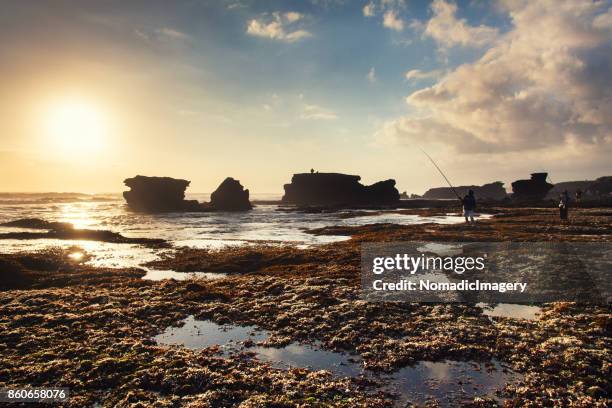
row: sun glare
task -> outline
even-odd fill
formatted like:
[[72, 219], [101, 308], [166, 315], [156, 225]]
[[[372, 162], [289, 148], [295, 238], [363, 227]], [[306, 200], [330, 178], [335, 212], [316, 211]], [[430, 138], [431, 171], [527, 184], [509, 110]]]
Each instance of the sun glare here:
[[74, 100], [55, 103], [48, 110], [45, 123], [45, 130], [54, 145], [66, 152], [77, 154], [90, 153], [99, 150], [103, 145], [108, 132], [108, 128], [106, 119], [99, 109], [86, 101]]

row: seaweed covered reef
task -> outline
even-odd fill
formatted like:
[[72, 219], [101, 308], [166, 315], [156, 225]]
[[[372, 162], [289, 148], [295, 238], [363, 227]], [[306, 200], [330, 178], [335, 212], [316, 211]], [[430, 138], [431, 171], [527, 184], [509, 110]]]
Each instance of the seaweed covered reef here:
[[[223, 324], [254, 325], [272, 333], [261, 345], [275, 348], [292, 342], [319, 343], [327, 349], [343, 351], [359, 357], [368, 370], [390, 373], [420, 361], [468, 360], [481, 361], [500, 360], [525, 376], [519, 383], [507, 384], [500, 394], [507, 406], [608, 406], [610, 402], [610, 345], [611, 307], [567, 303], [542, 304], [542, 313], [534, 320], [484, 316], [481, 308], [466, 304], [367, 303], [359, 299], [359, 244], [365, 241], [414, 239], [429, 240], [565, 240], [610, 242], [612, 214], [605, 210], [578, 210], [569, 224], [559, 224], [552, 209], [535, 211], [513, 210], [472, 226], [431, 224], [402, 226], [388, 224], [347, 228], [344, 232], [353, 236], [349, 241], [303, 249], [269, 245], [208, 250], [180, 248], [148, 266], [182, 271], [211, 270], [231, 273], [221, 280], [143, 282], [138, 270], [95, 269], [75, 262], [66, 265], [66, 253], [0, 255], [3, 262], [14, 262], [31, 271], [31, 281], [20, 290], [0, 291], [0, 386], [61, 385], [70, 387], [73, 396], [66, 406], [92, 405], [121, 406], [393, 406], [392, 397], [360, 378], [340, 378], [323, 371], [300, 369], [280, 370], [242, 353], [224, 357], [215, 347], [198, 350], [156, 345], [150, 338], [191, 315]], [[460, 403], [466, 406], [496, 406], [499, 402], [487, 395]], [[37, 261], [26, 265], [29, 258], [57, 260], [56, 267], [43, 269]], [[58, 266], [75, 279], [50, 281]], [[91, 279], [97, 275], [106, 277], [101, 280]]]
[[20, 231], [0, 233], [0, 240], [5, 239], [17, 239], [21, 240], [40, 239], [83, 240], [87, 240], [112, 243], [139, 244], [159, 247], [166, 246], [166, 241], [162, 239], [148, 238], [131, 238], [112, 231], [106, 230], [78, 229], [69, 223], [61, 222], [50, 222], [46, 220], [35, 218], [26, 218], [11, 221], [0, 224], [0, 226], [19, 229], [38, 230], [41, 231]]

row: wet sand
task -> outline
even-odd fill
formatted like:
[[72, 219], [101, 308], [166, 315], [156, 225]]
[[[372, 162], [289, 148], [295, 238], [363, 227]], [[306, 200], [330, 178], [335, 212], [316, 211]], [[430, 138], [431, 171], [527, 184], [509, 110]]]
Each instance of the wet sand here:
[[[143, 269], [113, 269], [88, 266], [65, 250], [0, 255], [0, 386], [69, 386], [72, 397], [66, 406], [190, 406], [392, 406], [396, 401], [382, 382], [383, 376], [427, 362], [459, 361], [486, 364], [498, 362], [517, 374], [517, 380], [508, 382], [501, 391], [455, 400], [457, 406], [497, 406], [502, 400], [509, 406], [541, 405], [607, 406], [610, 402], [610, 307], [560, 303], [541, 304], [540, 313], [530, 319], [505, 317], [471, 304], [366, 303], [359, 298], [360, 243], [374, 241], [612, 241], [612, 212], [608, 209], [574, 210], [569, 223], [559, 222], [555, 209], [490, 209], [497, 217], [470, 225], [459, 224], [377, 225], [326, 227], [309, 233], [352, 236], [351, 240], [307, 248], [273, 245], [231, 247], [218, 250], [180, 248], [162, 253], [161, 259], [147, 264], [152, 269], [192, 272], [215, 272], [227, 274], [216, 279], [143, 281]], [[266, 330], [268, 335], [229, 354], [217, 347], [191, 348], [155, 343], [154, 338], [191, 316], [198, 320]], [[363, 369], [382, 375], [377, 387], [375, 377], [341, 377], [328, 371], [281, 367], [249, 354], [250, 347], [282, 347], [296, 343], [315, 345], [322, 350], [341, 352], [360, 362]], [[399, 210], [403, 213], [433, 216], [441, 210]]]

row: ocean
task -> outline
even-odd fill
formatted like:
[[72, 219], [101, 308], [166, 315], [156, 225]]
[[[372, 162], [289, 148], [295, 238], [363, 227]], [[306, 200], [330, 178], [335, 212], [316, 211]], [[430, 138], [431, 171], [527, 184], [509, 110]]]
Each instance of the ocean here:
[[[246, 212], [228, 212], [144, 214], [130, 211], [120, 194], [90, 195], [73, 193], [21, 194], [1, 193], [0, 198], [0, 223], [25, 218], [38, 218], [46, 220], [72, 223], [76, 228], [110, 230], [128, 237], [161, 238], [178, 247], [183, 246], [214, 249], [234, 245], [251, 245], [259, 243], [290, 244], [304, 247], [350, 239], [346, 236], [318, 236], [310, 234], [304, 230], [332, 226], [355, 226], [379, 223], [409, 224], [426, 223], [451, 223], [462, 222], [464, 218], [450, 215], [426, 217], [398, 214], [391, 211], [359, 211], [360, 216], [349, 216], [350, 211], [314, 214], [286, 211], [279, 211], [280, 206], [276, 204], [256, 204], [253, 210]], [[0, 253], [45, 249], [54, 246], [83, 248], [91, 257], [90, 263], [102, 266], [128, 267], [135, 266], [156, 258], [159, 252], [137, 245], [104, 243], [89, 241], [42, 239], [36, 240], [12, 240], [0, 240]], [[280, 196], [268, 194], [253, 195], [252, 200], [279, 200]], [[190, 194], [187, 198], [202, 201], [209, 201], [210, 194]], [[0, 233], [28, 230], [0, 227]]]

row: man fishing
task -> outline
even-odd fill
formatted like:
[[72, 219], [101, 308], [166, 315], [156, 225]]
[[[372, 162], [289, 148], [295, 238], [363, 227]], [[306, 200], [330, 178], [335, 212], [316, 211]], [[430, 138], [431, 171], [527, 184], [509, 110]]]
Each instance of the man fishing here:
[[421, 149], [420, 149], [427, 157], [439, 172], [446, 181], [457, 197], [462, 204], [463, 205], [464, 215], [466, 223], [472, 222], [473, 223], [476, 221], [474, 220], [476, 205], [476, 201], [473, 190], [469, 190], [468, 194], [462, 199], [459, 195], [456, 190], [453, 186], [450, 181], [435, 162], [428, 153]]
[[469, 190], [469, 191], [462, 200], [464, 215], [466, 223], [472, 222], [473, 223], [475, 222], [474, 218], [476, 206], [476, 201], [473, 190]]

